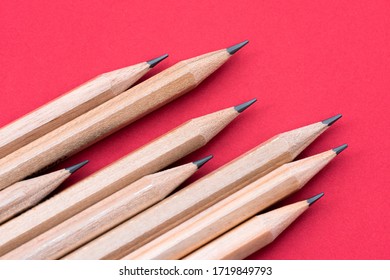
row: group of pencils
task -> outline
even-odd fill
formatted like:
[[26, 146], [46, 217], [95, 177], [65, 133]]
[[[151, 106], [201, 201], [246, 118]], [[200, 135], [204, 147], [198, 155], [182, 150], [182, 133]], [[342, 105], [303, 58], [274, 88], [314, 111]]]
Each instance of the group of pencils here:
[[347, 146], [343, 145], [304, 159], [293, 161], [304, 149], [342, 116], [338, 115], [275, 136], [209, 174], [175, 192], [175, 189], [207, 162], [212, 156], [169, 169], [163, 169], [206, 144], [241, 113], [254, 103], [255, 99], [190, 120], [48, 199], [43, 200], [75, 171], [85, 165], [88, 161], [44, 175], [38, 173], [85, 148], [193, 89], [223, 64], [249, 41], [245, 41], [231, 47], [184, 60], [132, 87], [135, 82], [168, 55], [117, 70], [102, 74], [27, 115], [0, 129], [0, 259], [243, 259], [271, 242], [313, 203], [321, 197], [322, 193], [302, 201], [263, 213], [265, 209], [301, 188]]

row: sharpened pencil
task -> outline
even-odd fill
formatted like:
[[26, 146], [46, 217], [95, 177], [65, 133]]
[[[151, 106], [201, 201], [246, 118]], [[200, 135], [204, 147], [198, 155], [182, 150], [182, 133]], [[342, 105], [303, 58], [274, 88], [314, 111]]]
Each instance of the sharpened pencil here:
[[73, 252], [63, 258], [70, 259], [118, 259], [130, 253], [155, 238], [238, 190], [268, 173], [283, 164], [292, 160], [331, 125], [336, 120], [342, 116], [338, 115], [322, 121], [280, 134], [263, 143], [204, 177], [198, 180], [157, 204]]
[[300, 189], [315, 175], [331, 161], [341, 150], [346, 148], [346, 144], [337, 148], [300, 160], [290, 163], [284, 165], [238, 191], [195, 216], [148, 243], [142, 247], [124, 257], [124, 259], [179, 259], [194, 251], [215, 238], [246, 220], [252, 216]]
[[9, 154], [28, 144], [51, 131], [70, 121], [112, 98], [126, 90], [158, 63], [167, 57], [166, 54], [155, 59], [102, 74], [46, 104], [0, 129], [0, 158], [4, 157]]
[[189, 121], [124, 157], [88, 177], [50, 199], [45, 201], [0, 227], [0, 256], [4, 254], [71, 217], [129, 184], [148, 174], [154, 173], [203, 146], [208, 142], [240, 114], [233, 106]]
[[292, 223], [312, 205], [316, 201], [323, 196], [323, 192], [309, 199], [288, 205], [254, 217], [233, 229], [229, 231], [183, 258], [185, 260], [238, 260], [243, 259], [261, 249], [272, 242]]
[[59, 160], [68, 157], [100, 140], [149, 113], [177, 98], [195, 87], [227, 61], [238, 48], [228, 48], [206, 54], [180, 62], [108, 101], [43, 136], [0, 160], [0, 190]]
[[0, 224], [8, 220], [27, 209], [33, 207], [53, 191], [72, 174], [87, 163], [89, 161], [85, 161], [73, 166], [30, 179], [19, 182], [12, 185], [6, 189], [0, 191]]
[[190, 163], [146, 176], [142, 178], [95, 204], [53, 228], [47, 231], [12, 251], [2, 257], [4, 259], [57, 259], [82, 245], [129, 218], [168, 196], [172, 191], [198, 170], [198, 168], [213, 157], [210, 156], [195, 162]]

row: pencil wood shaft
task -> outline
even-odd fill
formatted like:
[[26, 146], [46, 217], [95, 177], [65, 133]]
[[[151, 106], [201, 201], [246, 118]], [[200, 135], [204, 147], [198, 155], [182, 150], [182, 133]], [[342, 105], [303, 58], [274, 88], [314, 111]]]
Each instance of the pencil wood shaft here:
[[27, 209], [37, 204], [50, 193], [54, 190], [72, 174], [67, 169], [63, 169], [51, 173], [27, 180], [16, 183], [5, 189], [0, 192], [0, 224], [6, 221]]
[[157, 202], [168, 195], [179, 185], [199, 169], [192, 162], [184, 165], [143, 177], [135, 182], [79, 213], [74, 216], [3, 256], [2, 259], [56, 259], [73, 250], [99, 235]]
[[118, 259], [131, 252], [177, 225], [193, 216], [239, 189], [261, 177], [284, 163], [291, 161], [306, 147], [324, 131], [328, 128], [328, 125], [319, 122], [280, 134], [274, 137], [204, 177], [200, 179], [166, 199], [115, 228], [65, 257], [67, 259]]
[[294, 162], [285, 164], [277, 169], [254, 182], [181, 224], [162, 235], [135, 251], [124, 257], [124, 259], [180, 259], [210, 241], [264, 209], [303, 187], [310, 179], [332, 160], [336, 155], [335, 151], [331, 150], [326, 152]]
[[65, 94], [0, 129], [0, 158], [1, 158], [11, 153], [75, 118], [110, 99], [116, 96], [131, 86], [149, 70], [151, 66], [146, 62], [138, 64], [106, 73], [98, 76]]
[[142, 83], [132, 88], [49, 133], [0, 160], [0, 189], [4, 188], [13, 183], [50, 164], [75, 153], [85, 148], [147, 114], [191, 90], [223, 64], [231, 55], [224, 49], [183, 61], [154, 76]]
[[306, 210], [308, 209], [309, 205], [306, 200], [305, 200], [279, 208], [275, 210], [254, 217], [200, 248], [183, 258], [185, 260], [234, 260], [243, 259], [264, 247], [273, 241], [294, 221]]
[[57, 195], [10, 221], [0, 227], [0, 255], [4, 254], [65, 220], [140, 178], [148, 174], [158, 171], [188, 154], [203, 146], [240, 114], [233, 108], [229, 108], [207, 115], [193, 119], [124, 157], [103, 169], [93, 174]]

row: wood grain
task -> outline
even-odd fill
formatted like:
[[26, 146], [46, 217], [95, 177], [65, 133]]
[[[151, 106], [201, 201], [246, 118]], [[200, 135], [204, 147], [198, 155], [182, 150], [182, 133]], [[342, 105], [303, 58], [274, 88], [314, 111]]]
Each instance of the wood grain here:
[[185, 256], [261, 211], [278, 201], [299, 190], [316, 174], [332, 160], [336, 155], [335, 151], [331, 150], [323, 153], [284, 165], [247, 186], [174, 228], [135, 251], [127, 255], [122, 259], [179, 259]]
[[163, 168], [203, 146], [240, 114], [233, 108], [229, 108], [217, 112], [193, 119], [124, 157], [81, 181], [57, 195], [8, 222], [0, 226], [0, 255], [4, 254], [69, 218], [142, 177], [157, 171]]
[[264, 247], [272, 242], [294, 221], [304, 212], [309, 208], [309, 203], [305, 200], [282, 207], [277, 209], [254, 217], [229, 231], [183, 258], [185, 260], [241, 260]]
[[64, 181], [72, 174], [67, 169], [62, 169], [57, 171], [34, 178], [22, 181], [14, 184], [0, 192], [0, 224], [1, 224], [25, 210], [34, 206], [37, 204], [60, 185]]
[[127, 221], [65, 257], [65, 259], [118, 259], [131, 252], [177, 225], [238, 190], [273, 170], [284, 163], [291, 161], [306, 147], [329, 127], [321, 121], [313, 124], [280, 134], [274, 137], [190, 185], [140, 214]]
[[0, 129], [0, 158], [4, 157], [53, 130], [68, 122], [101, 104], [114, 97], [130, 87], [150, 69], [150, 66], [146, 61], [138, 64], [102, 74], [46, 104]]
[[76, 215], [3, 256], [2, 259], [56, 259], [75, 249], [136, 214], [166, 197], [178, 186], [198, 170], [197, 166], [193, 163], [189, 163], [184, 165], [146, 176], [140, 179], [81, 212]]
[[85, 148], [147, 114], [182, 95], [198, 85], [203, 80], [223, 64], [231, 55], [224, 49], [180, 62], [156, 75], [84, 114], [67, 123], [16, 151], [0, 160], [0, 190], [58, 160], [63, 159]]

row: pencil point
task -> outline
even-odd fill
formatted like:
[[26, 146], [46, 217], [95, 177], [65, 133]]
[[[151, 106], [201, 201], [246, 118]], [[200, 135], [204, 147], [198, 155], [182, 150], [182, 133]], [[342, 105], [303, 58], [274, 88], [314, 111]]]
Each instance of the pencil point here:
[[307, 202], [309, 205], [310, 206], [324, 195], [323, 191], [322, 193], [319, 194], [312, 197], [308, 199], [307, 198]]
[[193, 164], [197, 166], [198, 169], [204, 165], [206, 163], [213, 158], [213, 155], [210, 155], [206, 157], [199, 160], [193, 162]]
[[247, 40], [246, 40], [242, 42], [227, 48], [228, 49], [226, 49], [229, 54], [232, 55], [242, 48], [244, 46], [250, 42]]
[[71, 173], [73, 173], [77, 171], [79, 169], [85, 165], [90, 161], [88, 160], [86, 160], [80, 163], [64, 169], [68, 170]]
[[340, 114], [338, 114], [330, 118], [323, 120], [322, 123], [327, 125], [330, 126], [334, 123], [343, 116]]
[[150, 65], [149, 68], [153, 68], [155, 66], [163, 60], [168, 57], [168, 54], [165, 54], [161, 56], [148, 61], [146, 62]]
[[236, 106], [234, 106], [234, 108], [238, 113], [242, 113], [244, 111], [254, 103], [258, 100], [255, 98], [253, 99], [252, 99], [246, 102]]
[[346, 144], [344, 144], [340, 146], [332, 149], [337, 155], [339, 154], [349, 146]]

